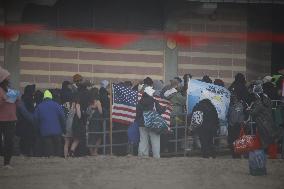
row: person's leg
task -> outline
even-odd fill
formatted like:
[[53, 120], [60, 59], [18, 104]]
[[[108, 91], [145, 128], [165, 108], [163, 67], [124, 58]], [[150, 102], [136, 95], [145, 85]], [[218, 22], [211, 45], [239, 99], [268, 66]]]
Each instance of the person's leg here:
[[207, 158], [209, 157], [208, 150], [208, 139], [204, 132], [200, 132], [199, 135], [199, 137], [201, 145], [201, 149], [202, 157]]
[[160, 136], [160, 145], [161, 151], [166, 153], [169, 152], [169, 141], [168, 143], [169, 139], [168, 134], [166, 134], [162, 133]]
[[6, 128], [2, 126], [1, 121], [0, 124], [0, 156], [4, 156], [4, 152], [3, 139], [3, 129]]
[[80, 142], [80, 140], [78, 138], [74, 138], [72, 144], [71, 145], [70, 152], [70, 156], [71, 156], [75, 157], [74, 156], [75, 151], [78, 146]]
[[208, 133], [208, 142], [207, 140], [208, 148], [208, 153], [209, 157], [216, 158], [215, 148], [214, 139], [215, 134], [213, 133]]
[[101, 146], [102, 139], [103, 138], [99, 137], [96, 142], [95, 152], [94, 150], [95, 155], [98, 155], [98, 151], [100, 144]]
[[138, 155], [141, 156], [149, 156], [149, 137], [148, 130], [144, 127], [139, 127], [140, 137], [139, 147], [138, 151]]
[[54, 156], [62, 157], [63, 152], [62, 154], [63, 147], [62, 144], [62, 137], [59, 135], [53, 137], [53, 142]]
[[23, 137], [20, 137], [19, 141], [19, 145], [20, 155], [25, 155], [25, 146]]
[[46, 137], [42, 137], [43, 147], [43, 155], [46, 157], [51, 157], [49, 156], [53, 155], [53, 149], [52, 138], [48, 136], [44, 136]]
[[3, 127], [4, 144], [4, 166], [10, 164], [10, 161], [12, 157], [13, 151], [13, 140], [15, 132], [15, 122], [6, 122], [6, 126], [4, 129]]
[[25, 136], [21, 138], [20, 142], [22, 143], [21, 146], [22, 144], [21, 149], [21, 153], [26, 156], [31, 156], [32, 152], [33, 139], [31, 137], [33, 136]]
[[157, 134], [152, 131], [149, 132], [151, 143], [153, 155], [154, 158], [160, 158], [160, 135]]
[[67, 158], [69, 154], [69, 149], [71, 141], [71, 138], [69, 137], [65, 137], [64, 140], [65, 140], [64, 147], [64, 157]]
[[42, 137], [38, 134], [35, 138], [34, 153], [36, 157], [42, 157], [44, 155], [43, 152], [43, 141]]
[[230, 125], [228, 129], [228, 141], [232, 157], [233, 158], [241, 158], [241, 156], [236, 154], [235, 155], [233, 143], [239, 136], [240, 134], [240, 124], [236, 124], [234, 125]]
[[0, 124], [0, 156], [4, 155], [3, 154], [3, 146], [2, 143], [3, 145], [2, 136], [2, 128]]

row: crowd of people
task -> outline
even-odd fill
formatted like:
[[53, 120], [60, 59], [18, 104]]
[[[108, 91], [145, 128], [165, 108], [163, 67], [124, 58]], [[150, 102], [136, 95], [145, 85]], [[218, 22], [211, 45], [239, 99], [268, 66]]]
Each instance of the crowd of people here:
[[[9, 72], [1, 67], [0, 72], [0, 110], [1, 152], [4, 157], [4, 165], [9, 166], [13, 151], [13, 137], [15, 133], [19, 140], [19, 153], [26, 156], [52, 156], [73, 157], [79, 155], [97, 155], [100, 151], [99, 147], [102, 142], [102, 134], [96, 134], [89, 137], [87, 142], [95, 144], [88, 148], [86, 144], [86, 130], [99, 133], [103, 131], [104, 120], [109, 120], [110, 114], [110, 83], [106, 80], [100, 81], [100, 88], [95, 87], [91, 82], [85, 81], [81, 75], [77, 74], [73, 76], [73, 81], [63, 81], [61, 89], [51, 89], [43, 91], [37, 90], [35, 85], [28, 85], [24, 88], [23, 95], [13, 103], [7, 101], [7, 94], [9, 87]], [[209, 99], [204, 99], [195, 106], [192, 113], [185, 118], [188, 80], [193, 77], [189, 74], [185, 74], [183, 78], [174, 77], [167, 86], [160, 80], [153, 80], [149, 77], [134, 84], [130, 81], [120, 82], [119, 84], [137, 91], [142, 92], [142, 96], [137, 105], [135, 121], [139, 127], [140, 141], [136, 146], [137, 156], [148, 156], [152, 152], [154, 158], [159, 158], [161, 149], [163, 152], [170, 151], [169, 138], [170, 133], [159, 134], [145, 127], [143, 112], [153, 110], [161, 114], [165, 111], [153, 97], [158, 96], [171, 102], [172, 106], [171, 119], [171, 125], [176, 125], [176, 122], [181, 123], [188, 119], [190, 135], [198, 136], [201, 146], [201, 150], [203, 158], [216, 157], [213, 139], [217, 134], [228, 136], [228, 143], [234, 158], [241, 157], [233, 151], [233, 142], [239, 137], [241, 128], [249, 118], [254, 121], [261, 140], [262, 148], [267, 149], [271, 144], [275, 144], [282, 134], [279, 128], [283, 127], [283, 120], [276, 124], [272, 111], [272, 100], [283, 100], [283, 76], [267, 76], [262, 79], [247, 83], [243, 74], [239, 73], [235, 75], [235, 80], [228, 89], [232, 93], [227, 122], [220, 122], [216, 109]], [[224, 82], [218, 78], [213, 81], [207, 74], [200, 81], [224, 87]], [[127, 134], [119, 134], [113, 137], [115, 141], [127, 140]], [[113, 129], [121, 128], [119, 123], [113, 123]], [[121, 154], [121, 148], [117, 147], [117, 154]], [[282, 111], [280, 117], [284, 118]], [[109, 121], [104, 122], [108, 125]]]

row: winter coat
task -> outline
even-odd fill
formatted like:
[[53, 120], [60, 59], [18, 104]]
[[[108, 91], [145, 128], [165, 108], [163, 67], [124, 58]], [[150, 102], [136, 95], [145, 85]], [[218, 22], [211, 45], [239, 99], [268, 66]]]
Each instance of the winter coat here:
[[178, 92], [176, 93], [175, 93], [168, 98], [166, 99], [168, 100], [172, 103], [173, 109], [171, 114], [174, 115], [180, 114], [184, 113], [184, 107], [186, 104], [186, 97], [182, 96], [182, 94]]
[[239, 99], [246, 103], [248, 103], [249, 99], [249, 92], [245, 84], [245, 83], [234, 81], [230, 87], [229, 86], [229, 91], [231, 91], [231, 93], [235, 94]]
[[26, 111], [31, 114], [33, 114], [35, 109], [34, 106], [33, 93], [34, 95], [35, 89], [35, 85], [27, 85], [24, 90], [24, 94], [22, 96], [22, 100], [21, 104], [17, 107], [17, 115], [18, 119], [16, 128], [16, 132], [17, 136], [22, 137], [30, 137], [35, 136], [35, 132], [36, 132], [32, 121], [30, 118], [30, 116], [27, 116], [25, 111]]
[[136, 116], [135, 120], [138, 124], [139, 127], [144, 127], [144, 121], [143, 112], [146, 111], [152, 111], [154, 108], [155, 107], [157, 112], [160, 114], [164, 113], [166, 109], [166, 108], [163, 107], [159, 105], [159, 104], [154, 98], [150, 96], [145, 93], [144, 93], [141, 99], [138, 103], [136, 107]]
[[214, 105], [207, 99], [200, 101], [194, 108], [192, 114], [190, 126], [190, 128], [196, 128], [197, 133], [202, 133], [209, 132], [213, 134], [216, 134], [216, 132], [219, 126], [218, 114]]
[[7, 99], [6, 93], [0, 86], [0, 121], [15, 121], [17, 120], [16, 111], [16, 103], [10, 103], [6, 101]]
[[62, 128], [64, 128], [65, 124], [65, 117], [64, 112], [62, 108], [59, 104], [54, 101], [50, 99], [46, 99], [40, 104], [39, 104], [35, 110], [34, 117], [34, 121], [35, 123], [39, 128], [41, 136], [52, 136], [61, 135], [62, 133]]
[[108, 96], [109, 94], [107, 90], [103, 87], [101, 87], [99, 91], [100, 103], [101, 101], [103, 112], [103, 116], [105, 117], [109, 117], [110, 111], [110, 101]]
[[276, 136], [279, 134], [276, 127], [275, 127], [273, 118], [272, 113], [272, 106], [270, 99], [266, 96], [262, 96], [261, 98], [257, 98], [254, 102], [251, 108], [250, 114], [252, 117], [253, 121], [257, 122], [256, 123], [256, 127], [259, 134], [261, 143], [263, 148], [269, 147], [267, 146], [272, 143]]
[[172, 104], [173, 109], [171, 113], [171, 125], [173, 125], [178, 124], [179, 120], [182, 120], [182, 116], [183, 117], [185, 116], [180, 115], [184, 113], [184, 107], [186, 104], [186, 98], [188, 97], [182, 96], [183, 95], [179, 92], [177, 92], [166, 98], [166, 99], [170, 101]]

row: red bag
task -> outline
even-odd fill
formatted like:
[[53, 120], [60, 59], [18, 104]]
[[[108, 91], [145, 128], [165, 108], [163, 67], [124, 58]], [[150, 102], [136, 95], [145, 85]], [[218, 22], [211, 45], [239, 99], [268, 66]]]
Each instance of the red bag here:
[[261, 144], [260, 141], [259, 136], [256, 132], [256, 135], [246, 135], [244, 131], [243, 127], [241, 127], [240, 136], [237, 140], [235, 140], [233, 144], [234, 148], [234, 152], [237, 154], [242, 154], [247, 153], [254, 150], [259, 149], [261, 148]]

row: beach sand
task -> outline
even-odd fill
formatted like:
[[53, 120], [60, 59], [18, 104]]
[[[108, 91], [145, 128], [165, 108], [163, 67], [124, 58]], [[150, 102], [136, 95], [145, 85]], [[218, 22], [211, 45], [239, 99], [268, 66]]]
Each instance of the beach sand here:
[[[181, 157], [156, 159], [150, 158], [142, 158], [130, 156], [123, 157], [107, 156], [99, 156], [95, 157], [83, 157], [66, 159], [60, 158], [41, 158], [13, 157], [12, 162], [13, 170], [6, 170], [0, 167], [0, 188], [5, 189], [86, 189], [168, 189], [250, 189], [284, 189], [284, 160], [269, 160], [267, 165], [268, 175], [255, 177], [248, 174], [248, 161], [245, 159], [234, 160], [229, 158], [219, 157], [215, 159], [207, 159], [192, 157]], [[0, 158], [1, 162], [4, 159]]]

